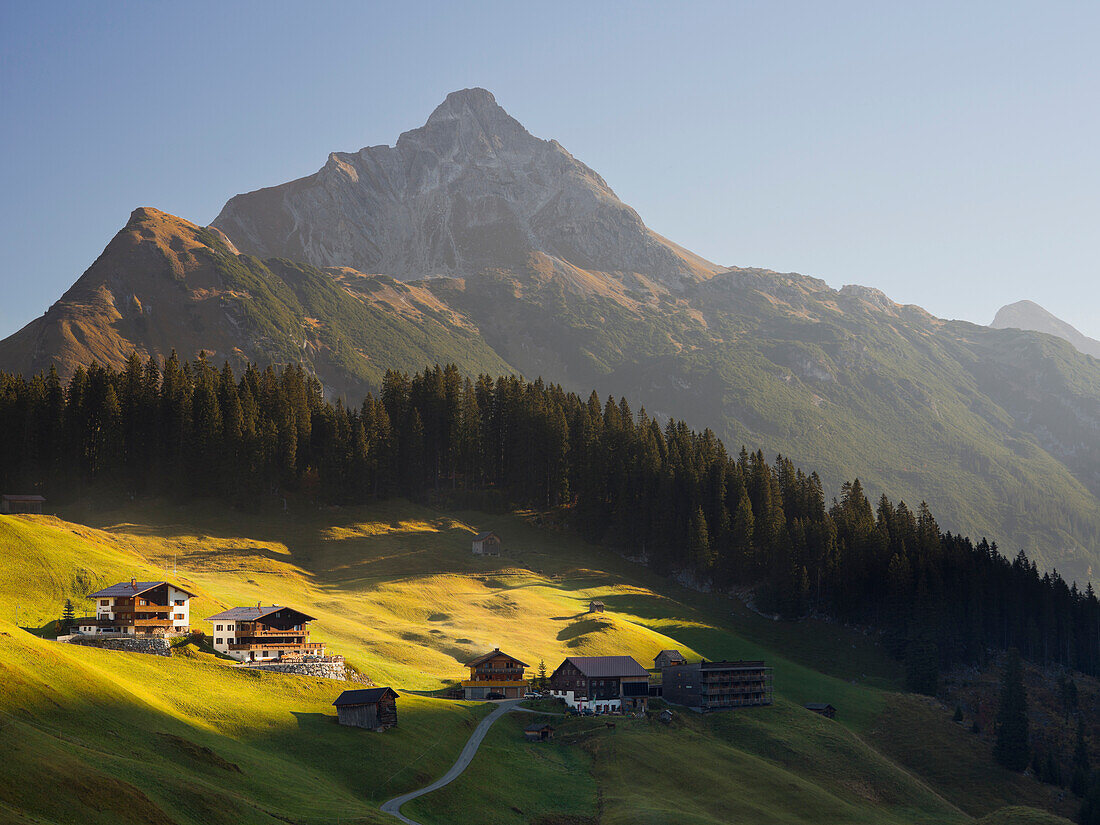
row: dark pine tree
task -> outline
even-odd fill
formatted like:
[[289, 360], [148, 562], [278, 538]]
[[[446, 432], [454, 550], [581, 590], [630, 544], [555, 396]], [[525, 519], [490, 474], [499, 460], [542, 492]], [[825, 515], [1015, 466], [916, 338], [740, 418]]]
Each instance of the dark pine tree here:
[[1000, 701], [997, 718], [996, 742], [994, 748], [994, 755], [998, 763], [1013, 771], [1022, 771], [1027, 767], [1029, 760], [1029, 739], [1027, 701], [1023, 680], [1021, 659], [1017, 650], [1014, 648], [1009, 651], [1001, 682]]

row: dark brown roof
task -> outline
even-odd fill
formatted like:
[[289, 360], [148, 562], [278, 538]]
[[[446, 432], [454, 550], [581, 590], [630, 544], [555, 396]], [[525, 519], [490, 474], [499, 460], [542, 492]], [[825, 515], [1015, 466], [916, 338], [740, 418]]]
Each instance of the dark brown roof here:
[[761, 660], [759, 661], [747, 661], [743, 660], [733, 661], [704, 661], [700, 663], [702, 669], [715, 670], [757, 670], [765, 668], [765, 662]]
[[630, 656], [596, 656], [592, 657], [567, 657], [566, 661], [571, 663], [585, 676], [589, 678], [610, 678], [626, 676], [649, 676], [649, 672], [639, 663]]
[[835, 707], [827, 703], [806, 703], [804, 708], [814, 711], [821, 711], [829, 709], [833, 709], [835, 712]]
[[494, 537], [499, 538], [494, 532], [490, 531], [486, 531], [478, 534], [475, 536], [474, 541], [481, 541], [486, 539], [490, 537]]
[[346, 706], [376, 704], [388, 694], [398, 699], [398, 694], [391, 687], [376, 687], [367, 689], [345, 690], [340, 695], [332, 704], [337, 707]]
[[535, 723], [525, 727], [524, 730], [527, 732], [538, 732], [547, 729], [553, 730], [554, 728], [548, 723]]
[[194, 597], [195, 594], [178, 585], [163, 581], [154, 581], [152, 582], [121, 582], [90, 594], [88, 598], [128, 597], [140, 594], [159, 586], [166, 585]]
[[206, 618], [205, 621], [255, 621], [278, 611], [285, 609], [297, 614], [307, 621], [314, 621], [314, 618], [295, 609], [278, 605], [263, 607], [259, 606], [253, 607], [235, 607]]
[[680, 651], [676, 650], [663, 650], [658, 654], [658, 658], [661, 655], [666, 655], [674, 658], [685, 659], [684, 655]]
[[504, 653], [497, 647], [495, 650], [466, 663], [466, 667], [475, 667], [482, 663], [498, 656], [503, 656], [515, 660], [519, 666], [526, 668], [531, 666], [517, 658]]
[[43, 503], [47, 500], [43, 496], [39, 495], [9, 494], [3, 494], [0, 498], [8, 501], [30, 503]]

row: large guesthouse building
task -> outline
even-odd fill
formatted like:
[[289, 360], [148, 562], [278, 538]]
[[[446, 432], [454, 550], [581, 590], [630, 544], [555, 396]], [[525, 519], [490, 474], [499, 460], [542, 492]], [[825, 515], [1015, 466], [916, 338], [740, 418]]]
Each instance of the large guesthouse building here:
[[598, 656], [594, 657], [567, 657], [550, 676], [550, 688], [552, 693], [563, 698], [567, 705], [582, 711], [588, 710], [597, 713], [625, 710], [645, 710], [648, 704], [649, 686], [649, 672], [631, 656]]
[[470, 678], [461, 682], [464, 699], [498, 698], [489, 694], [498, 694], [500, 698], [521, 698], [528, 689], [528, 682], [524, 677], [525, 668], [529, 665], [497, 649], [468, 662], [466, 666], [470, 669]]
[[704, 662], [665, 667], [662, 671], [662, 697], [667, 701], [699, 709], [703, 712], [749, 706], [768, 705], [772, 703], [772, 672], [763, 661], [732, 661]]
[[314, 618], [290, 607], [274, 605], [257, 607], [235, 607], [209, 617], [205, 620], [213, 625], [213, 645], [215, 650], [242, 662], [273, 661], [290, 658], [325, 656], [325, 647], [323, 643], [310, 642], [307, 623]]
[[88, 598], [96, 600], [96, 610], [94, 620], [90, 617], [80, 620], [80, 632], [85, 635], [101, 635], [110, 636], [187, 634], [190, 629], [189, 600], [193, 594], [174, 584], [164, 581], [140, 582], [132, 579], [128, 582], [118, 583], [90, 594]]

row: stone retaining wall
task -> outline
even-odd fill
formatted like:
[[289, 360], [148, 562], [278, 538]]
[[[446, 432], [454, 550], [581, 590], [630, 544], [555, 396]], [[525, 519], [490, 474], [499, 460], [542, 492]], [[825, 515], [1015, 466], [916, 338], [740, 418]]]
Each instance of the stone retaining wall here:
[[245, 666], [251, 669], [308, 676], [319, 678], [333, 679], [342, 681], [347, 680], [347, 670], [343, 661], [330, 661], [326, 662], [272, 662], [250, 663]]
[[171, 643], [164, 637], [128, 637], [106, 638], [87, 636], [78, 636], [70, 640], [71, 644], [89, 646], [122, 651], [164, 656], [171, 656]]

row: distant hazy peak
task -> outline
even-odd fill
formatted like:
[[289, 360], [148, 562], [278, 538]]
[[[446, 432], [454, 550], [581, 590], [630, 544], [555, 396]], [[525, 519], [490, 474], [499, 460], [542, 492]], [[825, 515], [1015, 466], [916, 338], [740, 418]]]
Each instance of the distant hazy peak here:
[[1088, 337], [1069, 324], [1051, 313], [1033, 301], [1023, 300], [1004, 306], [999, 310], [990, 326], [997, 329], [1012, 328], [1036, 331], [1054, 335], [1067, 341], [1081, 352], [1100, 359], [1100, 341]]

